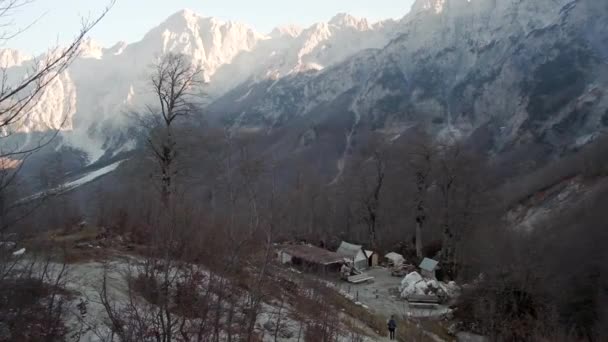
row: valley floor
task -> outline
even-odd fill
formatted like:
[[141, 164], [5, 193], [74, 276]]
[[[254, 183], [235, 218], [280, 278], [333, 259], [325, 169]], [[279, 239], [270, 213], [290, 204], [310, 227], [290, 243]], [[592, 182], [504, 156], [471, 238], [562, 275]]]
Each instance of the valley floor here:
[[[309, 325], [319, 319], [315, 310], [309, 311], [316, 303], [309, 297], [311, 293], [322, 296], [322, 300], [338, 319], [334, 324], [339, 324], [338, 342], [367, 342], [387, 340], [386, 322], [391, 315], [399, 317], [398, 341], [450, 341], [454, 339], [445, 333], [446, 329], [435, 319], [423, 320], [411, 319], [412, 312], [404, 301], [398, 298], [398, 289], [401, 278], [392, 277], [387, 269], [377, 268], [368, 271], [376, 280], [360, 285], [351, 285], [337, 280], [329, 282], [318, 279], [313, 275], [304, 273], [278, 265], [270, 265], [269, 276], [273, 283], [280, 284], [277, 290], [284, 293], [285, 303], [280, 303], [275, 293], [265, 297], [256, 324], [256, 330], [265, 342], [279, 341], [292, 342], [308, 341], [304, 333]], [[108, 315], [101, 296], [105, 280], [107, 295], [118, 307], [132, 301], [133, 292], [129, 293], [128, 279], [134, 279], [142, 262], [138, 246], [129, 245], [122, 237], [109, 235], [91, 227], [67, 233], [59, 232], [50, 232], [37, 237], [60, 247], [69, 262], [65, 287], [71, 294], [66, 324], [70, 332], [70, 342], [103, 342], [112, 341], [108, 321]], [[274, 335], [277, 317], [281, 317], [281, 337], [275, 340]], [[420, 317], [436, 316], [444, 311], [440, 310], [434, 313], [414, 313]], [[138, 295], [137, 301], [144, 307], [154, 305]], [[23, 257], [26, 262], [30, 253], [34, 252], [34, 246], [26, 244], [27, 252]], [[61, 269], [62, 265], [56, 262], [51, 268]], [[208, 277], [209, 272], [201, 266], [200, 271]]]

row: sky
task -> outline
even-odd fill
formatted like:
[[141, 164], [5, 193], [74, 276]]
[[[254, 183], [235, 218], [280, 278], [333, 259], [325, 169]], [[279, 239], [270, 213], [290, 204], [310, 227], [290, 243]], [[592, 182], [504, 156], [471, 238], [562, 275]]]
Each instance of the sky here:
[[[304, 27], [319, 21], [327, 21], [336, 14], [345, 12], [360, 17], [365, 17], [373, 21], [390, 18], [401, 18], [408, 12], [414, 0], [186, 0], [118, 0], [105, 19], [89, 34], [92, 38], [109, 47], [119, 41], [134, 42], [139, 40], [151, 29], [161, 23], [172, 14], [186, 7], [204, 16], [211, 16], [226, 20], [240, 21], [245, 23], [262, 33], [268, 33], [275, 27], [288, 24], [296, 24]], [[110, 0], [33, 0], [33, 2], [10, 13], [10, 17], [0, 19], [0, 25], [10, 23], [15, 30], [35, 23], [24, 32], [5, 44], [2, 48], [14, 48], [33, 54], [44, 52], [48, 48], [69, 41], [78, 31], [82, 18], [99, 14]]]

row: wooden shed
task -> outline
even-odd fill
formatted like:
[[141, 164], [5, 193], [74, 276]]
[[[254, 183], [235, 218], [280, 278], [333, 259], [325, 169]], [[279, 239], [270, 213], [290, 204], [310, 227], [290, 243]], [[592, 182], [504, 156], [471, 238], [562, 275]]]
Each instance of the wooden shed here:
[[405, 259], [402, 255], [395, 252], [391, 252], [387, 254], [386, 253], [385, 257], [388, 261], [391, 266], [400, 266], [405, 263]]
[[340, 255], [334, 252], [329, 251], [325, 249], [310, 245], [289, 245], [281, 247], [278, 253], [278, 258], [281, 263], [286, 264], [291, 264], [304, 267], [310, 269], [329, 271], [339, 271], [340, 266], [345, 263], [344, 258]]
[[362, 245], [357, 245], [353, 244], [343, 241], [336, 252], [338, 254], [342, 256], [358, 270], [363, 270], [378, 265], [378, 255], [373, 251], [365, 250]]

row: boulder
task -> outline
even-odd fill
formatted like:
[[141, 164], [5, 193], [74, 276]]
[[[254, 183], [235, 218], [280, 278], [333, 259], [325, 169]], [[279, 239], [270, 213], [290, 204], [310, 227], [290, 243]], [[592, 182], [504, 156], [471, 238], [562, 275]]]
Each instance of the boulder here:
[[414, 284], [419, 282], [423, 279], [421, 275], [416, 272], [412, 272], [407, 275], [404, 278], [401, 282], [401, 285], [400, 290], [403, 291], [403, 289], [407, 287], [411, 284]]
[[402, 298], [407, 298], [413, 295], [434, 295], [440, 298], [444, 302], [458, 295], [460, 289], [456, 283], [452, 282], [446, 284], [433, 279], [426, 279], [416, 272], [412, 272], [405, 277], [402, 281], [399, 290]]
[[447, 285], [444, 286], [444, 290], [446, 291], [448, 297], [451, 298], [455, 298], [459, 296], [461, 291], [461, 289], [454, 281], [450, 281]]

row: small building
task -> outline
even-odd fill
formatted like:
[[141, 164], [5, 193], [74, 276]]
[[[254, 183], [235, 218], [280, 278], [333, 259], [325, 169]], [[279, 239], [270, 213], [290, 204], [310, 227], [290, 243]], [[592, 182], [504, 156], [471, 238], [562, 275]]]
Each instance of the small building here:
[[311, 245], [288, 245], [282, 247], [278, 252], [278, 261], [284, 264], [291, 264], [305, 268], [310, 270], [338, 272], [340, 268], [344, 263], [344, 258], [339, 254]]
[[435, 273], [437, 269], [438, 265], [438, 261], [428, 258], [424, 258], [424, 259], [419, 266], [421, 273], [422, 276], [432, 279], [436, 279], [436, 275]]
[[388, 261], [391, 266], [400, 266], [404, 264], [405, 262], [405, 258], [400, 254], [393, 252], [391, 252], [387, 254], [386, 253], [385, 257]]
[[368, 266], [370, 267], [374, 267], [378, 266], [379, 262], [379, 258], [377, 253], [373, 251], [368, 250], [364, 250], [368, 259]]
[[353, 244], [343, 241], [339, 247], [336, 253], [342, 256], [346, 260], [353, 265], [355, 269], [360, 270], [366, 269], [370, 267], [377, 266], [378, 262], [378, 257], [376, 253], [372, 251], [366, 251], [361, 245], [357, 245]]

